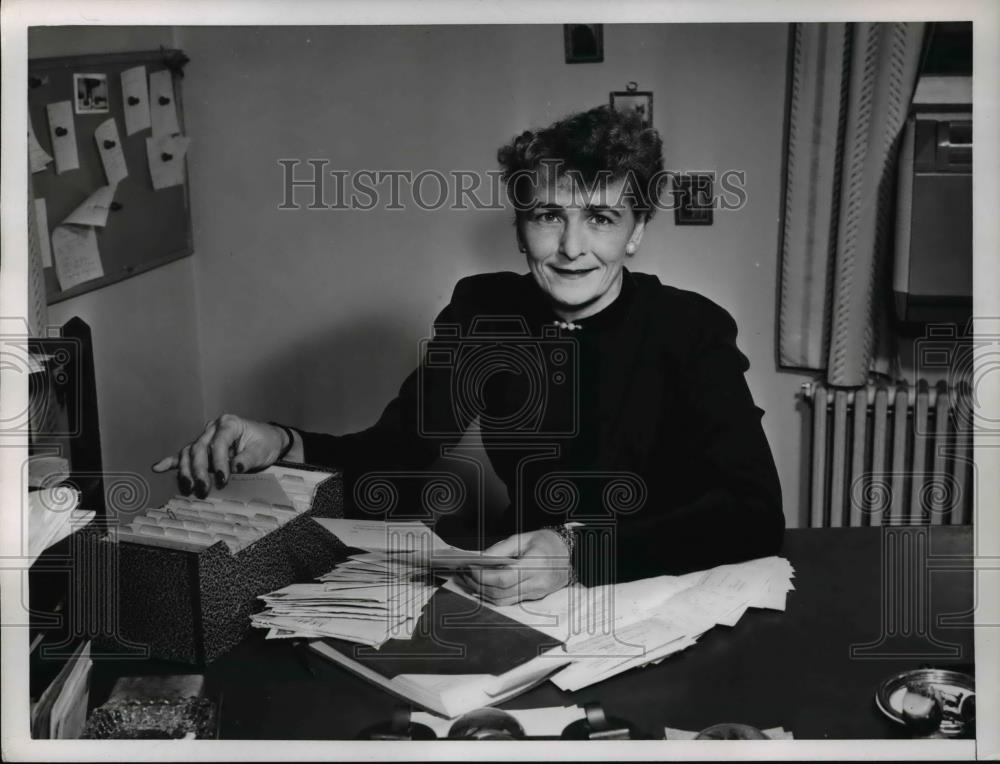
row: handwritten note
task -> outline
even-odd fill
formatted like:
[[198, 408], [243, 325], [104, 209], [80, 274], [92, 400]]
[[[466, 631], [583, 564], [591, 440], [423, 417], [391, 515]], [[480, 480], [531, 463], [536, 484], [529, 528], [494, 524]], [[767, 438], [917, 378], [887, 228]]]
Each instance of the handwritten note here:
[[172, 77], [170, 70], [162, 70], [149, 74], [149, 104], [152, 126], [152, 135], [157, 138], [178, 135], [180, 131], [175, 104]]
[[128, 176], [128, 172], [124, 155], [121, 144], [115, 119], [110, 118], [99, 125], [96, 129], [94, 135], [108, 184], [114, 186]]
[[121, 83], [126, 132], [128, 136], [150, 127], [151, 123], [149, 101], [145, 66], [139, 66], [121, 71]]
[[63, 291], [91, 280], [103, 277], [104, 273], [99, 254], [95, 229], [89, 226], [61, 225], [56, 227], [52, 234], [53, 257], [58, 281]]
[[36, 173], [45, 170], [52, 161], [53, 158], [44, 150], [38, 141], [29, 114], [28, 123], [28, 147], [31, 172]]
[[184, 179], [184, 157], [188, 149], [189, 139], [183, 136], [168, 136], [160, 138], [154, 137], [147, 138], [147, 154], [152, 182], [154, 189], [159, 190], [182, 184]]
[[45, 198], [34, 200], [35, 208], [35, 220], [40, 247], [43, 267], [51, 267], [53, 264], [52, 260], [51, 245], [48, 226], [47, 209]]
[[51, 143], [55, 157], [56, 171], [59, 174], [79, 168], [79, 162], [72, 104], [69, 100], [48, 104], [46, 108], [49, 124]]
[[80, 205], [63, 220], [62, 224], [105, 227], [107, 218], [114, 195], [115, 187], [110, 185], [98, 188]]

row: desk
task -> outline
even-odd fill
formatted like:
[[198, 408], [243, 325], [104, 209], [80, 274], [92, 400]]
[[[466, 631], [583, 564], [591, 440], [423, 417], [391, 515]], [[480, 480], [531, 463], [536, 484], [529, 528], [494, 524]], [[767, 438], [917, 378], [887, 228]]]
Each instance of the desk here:
[[[878, 712], [873, 699], [876, 686], [891, 674], [928, 664], [971, 670], [973, 646], [972, 528], [939, 526], [927, 528], [864, 528], [788, 530], [783, 553], [797, 570], [785, 613], [751, 609], [733, 629], [717, 625], [691, 648], [654, 666], [632, 671], [574, 693], [563, 692], [548, 681], [500, 707], [523, 708], [601, 701], [609, 713], [625, 717], [647, 731], [662, 733], [663, 725], [696, 730], [721, 721], [745, 722], [760, 727], [783, 726], [800, 739], [857, 739], [902, 737], [901, 730]], [[222, 694], [221, 737], [237, 739], [350, 739], [363, 727], [388, 719], [398, 699], [317, 655], [280, 640], [266, 641], [257, 629], [236, 648], [204, 669], [210, 691]], [[158, 662], [100, 662], [94, 666], [91, 700], [96, 705], [104, 701], [116, 676], [128, 674], [184, 672], [185, 668]], [[927, 610], [911, 607], [924, 602]]]

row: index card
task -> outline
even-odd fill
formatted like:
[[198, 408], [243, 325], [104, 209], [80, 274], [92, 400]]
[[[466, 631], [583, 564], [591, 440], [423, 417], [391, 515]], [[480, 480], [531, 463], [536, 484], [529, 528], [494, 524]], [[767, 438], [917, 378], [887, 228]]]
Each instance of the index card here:
[[103, 227], [106, 225], [107, 216], [113, 199], [115, 186], [102, 186], [96, 190], [80, 205], [63, 220], [62, 224]]
[[110, 118], [96, 128], [94, 135], [108, 184], [114, 186], [129, 175], [118, 132], [117, 126], [114, 118]]
[[187, 137], [179, 136], [151, 137], [146, 140], [148, 161], [153, 188], [159, 190], [183, 184], [184, 178], [184, 158], [188, 149], [190, 141]]
[[28, 146], [30, 165], [32, 174], [45, 170], [52, 161], [52, 157], [44, 150], [38, 141], [33, 129], [33, 125], [29, 114], [28, 121]]
[[49, 104], [46, 108], [48, 118], [51, 143], [55, 157], [56, 171], [58, 175], [67, 171], [79, 168], [79, 163], [76, 140], [72, 103], [68, 100]]
[[35, 209], [35, 220], [39, 242], [43, 267], [50, 267], [53, 265], [51, 252], [51, 244], [48, 223], [46, 202], [44, 198], [34, 199]]
[[150, 127], [151, 123], [149, 101], [145, 66], [139, 66], [122, 71], [120, 76], [126, 129], [126, 134], [130, 135]]
[[180, 131], [177, 115], [172, 78], [172, 73], [165, 69], [160, 71], [154, 72], [149, 75], [149, 91], [148, 100], [152, 125], [152, 134], [154, 138], [168, 137], [178, 135]]

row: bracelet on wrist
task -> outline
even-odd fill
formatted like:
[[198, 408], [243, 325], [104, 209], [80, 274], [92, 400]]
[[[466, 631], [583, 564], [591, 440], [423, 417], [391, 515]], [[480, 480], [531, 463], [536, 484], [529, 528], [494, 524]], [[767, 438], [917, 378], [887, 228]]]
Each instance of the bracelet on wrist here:
[[552, 531], [558, 535], [567, 548], [569, 565], [569, 580], [566, 585], [574, 585], [577, 581], [577, 576], [574, 561], [574, 552], [576, 544], [576, 537], [572, 529], [564, 525], [557, 525], [553, 526], [546, 526], [546, 529]]
[[290, 427], [274, 422], [269, 423], [279, 428], [284, 431], [287, 436], [288, 440], [287, 444], [281, 449], [275, 461], [280, 461], [284, 460], [292, 449], [295, 443], [294, 434]]

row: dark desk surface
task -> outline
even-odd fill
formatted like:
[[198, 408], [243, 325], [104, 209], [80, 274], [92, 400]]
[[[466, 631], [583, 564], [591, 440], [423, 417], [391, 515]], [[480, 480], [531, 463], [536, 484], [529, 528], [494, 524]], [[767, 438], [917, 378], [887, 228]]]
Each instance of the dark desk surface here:
[[[654, 734], [665, 726], [695, 730], [723, 721], [745, 722], [760, 727], [783, 726], [800, 739], [856, 739], [901, 737], [901, 729], [882, 716], [873, 703], [876, 686], [890, 675], [926, 664], [970, 670], [973, 661], [971, 527], [927, 528], [788, 530], [783, 553], [796, 568], [795, 591], [789, 593], [786, 613], [750, 609], [735, 627], [716, 626], [691, 648], [655, 666], [634, 670], [574, 693], [563, 692], [548, 681], [500, 707], [527, 708], [600, 701], [609, 713], [624, 717]], [[205, 668], [210, 691], [222, 694], [221, 737], [240, 739], [350, 739], [363, 727], [388, 719], [398, 699], [311, 652], [281, 640], [266, 641], [256, 629], [236, 649]], [[94, 665], [91, 702], [100, 705], [117, 675], [186, 671], [190, 669], [155, 662], [101, 663]]]

